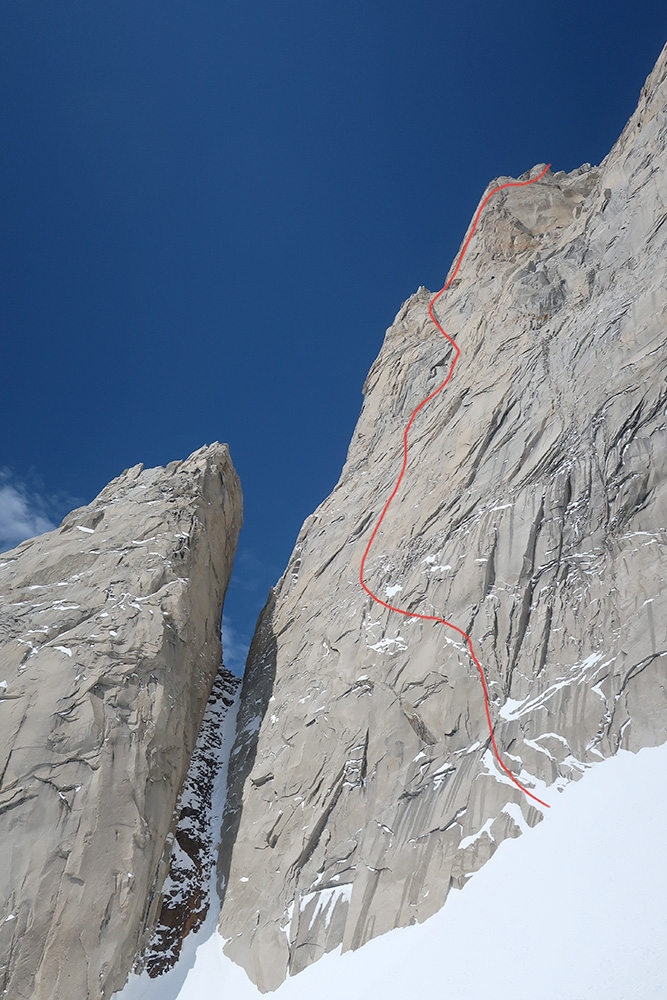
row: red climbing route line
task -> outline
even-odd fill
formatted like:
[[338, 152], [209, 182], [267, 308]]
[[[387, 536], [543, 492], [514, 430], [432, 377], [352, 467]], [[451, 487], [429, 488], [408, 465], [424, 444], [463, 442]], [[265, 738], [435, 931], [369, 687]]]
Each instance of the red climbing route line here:
[[446, 333], [434, 314], [434, 306], [451, 284], [458, 272], [476, 229], [482, 212], [493, 195], [506, 188], [525, 186], [539, 181], [551, 167], [549, 163], [539, 175], [526, 181], [513, 181], [502, 184], [491, 190], [484, 198], [475, 214], [471, 228], [461, 250], [452, 273], [442, 289], [434, 295], [429, 304], [429, 315], [439, 331], [452, 347], [454, 352], [447, 375], [443, 382], [415, 407], [403, 433], [403, 457], [402, 466], [393, 491], [386, 502], [367, 544], [361, 560], [359, 577], [361, 586], [372, 599], [385, 608], [408, 617], [440, 623], [452, 629], [466, 641], [471, 658], [478, 670], [483, 690], [486, 716], [492, 748], [499, 765], [517, 787], [527, 796], [546, 808], [550, 808], [548, 804], [533, 794], [520, 783], [503, 761], [496, 743], [490, 711], [488, 689], [484, 671], [474, 651], [471, 638], [464, 630], [442, 617], [415, 613], [393, 606], [376, 595], [364, 582], [364, 569], [369, 552], [385, 516], [400, 487], [408, 463], [408, 435], [415, 418], [425, 405], [443, 390], [450, 380], [461, 352], [455, 340]]

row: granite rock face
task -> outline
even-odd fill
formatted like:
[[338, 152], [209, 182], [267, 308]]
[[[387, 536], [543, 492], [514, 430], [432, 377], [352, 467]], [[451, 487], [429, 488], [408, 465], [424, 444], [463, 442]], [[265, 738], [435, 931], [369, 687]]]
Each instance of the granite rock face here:
[[93, 503], [69, 514], [58, 529], [0, 555], [0, 908], [0, 991], [14, 1000], [64, 1000], [108, 997], [123, 984], [134, 958], [153, 925], [168, 864], [164, 843], [173, 825], [175, 804], [192, 754], [204, 709], [221, 661], [220, 619], [242, 517], [241, 490], [226, 447], [216, 443], [162, 469], [132, 468], [108, 485]]
[[[440, 321], [461, 347], [461, 358], [449, 386], [421, 412], [411, 432], [408, 473], [369, 555], [366, 580], [375, 592], [412, 611], [445, 616], [470, 633], [488, 681], [496, 740], [508, 766], [526, 786], [557, 804], [556, 790], [621, 747], [633, 750], [667, 741], [667, 595], [664, 585], [667, 530], [667, 48], [641, 92], [639, 107], [602, 165], [552, 173], [532, 186], [506, 190], [490, 201], [454, 284], [436, 306]], [[266, 991], [338, 946], [349, 950], [396, 926], [426, 919], [491, 856], [499, 842], [537, 824], [542, 814], [499, 769], [490, 750], [480, 679], [457, 635], [441, 625], [403, 618], [374, 604], [358, 586], [361, 555], [400, 469], [403, 429], [414, 406], [444, 379], [451, 351], [427, 316], [431, 293], [421, 288], [401, 309], [366, 380], [364, 405], [340, 480], [331, 495], [304, 524], [288, 566], [259, 622], [244, 682], [220, 865], [223, 900], [220, 925], [226, 952]]]

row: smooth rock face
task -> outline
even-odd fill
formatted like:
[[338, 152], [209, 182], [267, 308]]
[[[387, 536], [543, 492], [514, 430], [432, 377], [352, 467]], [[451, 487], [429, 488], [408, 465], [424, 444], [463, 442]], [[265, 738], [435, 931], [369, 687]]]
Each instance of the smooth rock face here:
[[163, 854], [177, 799], [221, 657], [220, 617], [242, 518], [241, 490], [226, 447], [217, 443], [163, 469], [132, 468], [108, 485], [93, 503], [69, 514], [58, 530], [28, 541], [0, 557], [0, 937], [0, 990], [13, 999], [50, 1000], [107, 997], [124, 982], [135, 955], [154, 922], [168, 860]]
[[[667, 48], [643, 90], [638, 108], [606, 161], [493, 196], [456, 280], [436, 307], [441, 323], [460, 345], [462, 357], [447, 388], [421, 412], [411, 432], [408, 473], [370, 553], [365, 580], [375, 592], [412, 611], [445, 616], [470, 633], [488, 680], [496, 739], [505, 761], [525, 785], [554, 801], [554, 790], [621, 747], [633, 750], [667, 741], [667, 594], [663, 583], [667, 548]], [[538, 823], [541, 813], [498, 768], [491, 754], [480, 679], [457, 635], [443, 626], [400, 617], [371, 602], [358, 585], [360, 557], [400, 469], [403, 430], [414, 407], [445, 378], [450, 350], [427, 316], [431, 293], [422, 288], [402, 307], [367, 378], [362, 411], [339, 484], [302, 528], [290, 563], [259, 623], [245, 677], [220, 873], [224, 897], [220, 925], [226, 952], [265, 991], [339, 945], [353, 949], [391, 928], [426, 919], [489, 858], [500, 841]]]

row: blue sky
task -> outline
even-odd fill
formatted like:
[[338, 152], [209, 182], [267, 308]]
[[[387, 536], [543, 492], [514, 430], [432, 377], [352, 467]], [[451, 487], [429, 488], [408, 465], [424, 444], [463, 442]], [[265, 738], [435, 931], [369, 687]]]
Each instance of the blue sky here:
[[113, 0], [4, 0], [0, 21], [0, 217], [2, 262], [0, 300], [0, 546], [57, 522], [72, 506], [89, 502], [110, 479], [137, 462], [164, 464], [216, 439], [228, 442], [244, 488], [245, 522], [226, 611], [238, 651], [248, 640], [269, 588], [282, 573], [302, 521], [330, 491], [339, 475], [361, 405], [363, 380], [401, 303], [420, 285], [439, 289], [484, 187], [497, 174], [518, 175], [540, 161], [567, 170], [604, 158], [634, 108], [641, 87], [667, 38], [665, 0], [633, 6], [611, 2], [471, 2], [465, 5], [427, 0], [341, 0], [324, 5], [313, 0]]

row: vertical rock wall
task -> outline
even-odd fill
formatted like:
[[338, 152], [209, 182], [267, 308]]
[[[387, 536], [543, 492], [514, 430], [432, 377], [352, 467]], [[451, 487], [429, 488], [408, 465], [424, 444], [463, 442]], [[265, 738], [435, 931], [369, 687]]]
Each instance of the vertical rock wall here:
[[28, 541], [0, 557], [0, 959], [0, 991], [15, 1000], [65, 1000], [106, 997], [121, 986], [155, 918], [166, 868], [163, 851], [206, 702], [221, 660], [220, 617], [242, 518], [241, 489], [226, 446], [215, 444], [163, 469], [132, 468], [108, 485], [92, 504], [71, 513], [57, 530]]
[[[642, 90], [638, 108], [606, 161], [496, 195], [484, 214], [458, 277], [438, 306], [439, 319], [463, 350], [454, 378], [412, 426], [407, 476], [370, 554], [366, 579], [375, 592], [412, 611], [445, 616], [470, 633], [487, 675], [496, 739], [507, 764], [526, 786], [554, 800], [554, 791], [621, 747], [633, 750], [667, 740], [667, 594], [663, 583], [667, 540], [667, 49]], [[259, 623], [248, 664], [235, 753], [240, 764], [230, 790], [219, 878], [224, 894], [220, 925], [226, 951], [266, 991], [335, 947], [351, 949], [396, 926], [422, 921], [442, 906], [451, 887], [461, 887], [505, 839], [538, 823], [541, 813], [498, 768], [490, 750], [480, 679], [457, 635], [437, 624], [402, 618], [375, 605], [359, 588], [359, 559], [400, 469], [403, 429], [415, 405], [443, 380], [450, 350], [427, 316], [431, 292], [421, 289], [402, 307], [367, 378], [364, 405], [338, 486], [304, 525], [289, 564]]]

